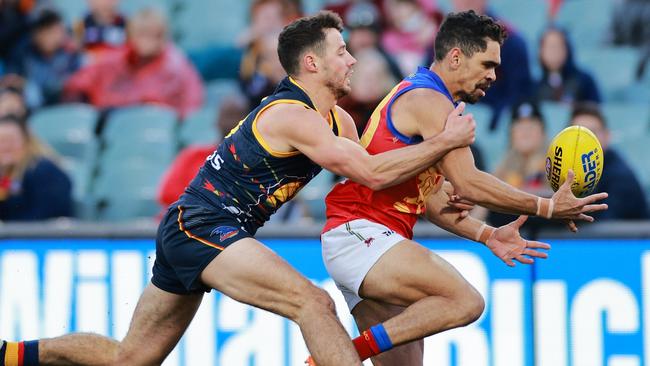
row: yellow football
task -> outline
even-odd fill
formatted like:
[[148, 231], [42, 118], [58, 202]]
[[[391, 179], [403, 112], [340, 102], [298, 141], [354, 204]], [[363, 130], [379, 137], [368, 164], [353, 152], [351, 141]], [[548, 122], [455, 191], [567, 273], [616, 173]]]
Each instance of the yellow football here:
[[604, 161], [603, 151], [599, 141], [593, 132], [583, 126], [572, 126], [564, 129], [553, 138], [548, 149], [545, 167], [547, 178], [553, 190], [557, 191], [567, 178], [568, 170], [572, 169], [575, 175], [571, 188], [575, 196], [581, 197], [592, 193], [601, 178]]

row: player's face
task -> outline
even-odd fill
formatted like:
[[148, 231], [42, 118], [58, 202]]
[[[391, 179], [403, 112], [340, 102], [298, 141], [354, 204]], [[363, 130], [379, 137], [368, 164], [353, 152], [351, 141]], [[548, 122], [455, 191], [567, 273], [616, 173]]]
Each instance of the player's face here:
[[350, 77], [353, 71], [352, 66], [356, 63], [356, 59], [349, 53], [340, 32], [335, 29], [331, 28], [326, 30], [325, 48], [323, 56], [323, 68], [326, 86], [328, 87], [337, 100], [338, 99], [350, 93], [351, 89]]
[[500, 53], [500, 45], [497, 41], [488, 40], [487, 46], [485, 52], [476, 52], [470, 57], [464, 56], [461, 68], [461, 90], [457, 93], [460, 100], [470, 103], [475, 103], [480, 99], [485, 96], [487, 90], [496, 79], [495, 69], [501, 64]]

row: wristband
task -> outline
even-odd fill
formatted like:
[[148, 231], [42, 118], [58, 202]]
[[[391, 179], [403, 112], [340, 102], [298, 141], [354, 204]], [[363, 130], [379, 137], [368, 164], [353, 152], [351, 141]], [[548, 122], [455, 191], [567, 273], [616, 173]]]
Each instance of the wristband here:
[[539, 216], [549, 219], [552, 217], [554, 206], [554, 201], [551, 199], [538, 197], [537, 200], [537, 208], [536, 215]]
[[475, 237], [475, 241], [485, 244], [487, 243], [487, 241], [494, 231], [495, 229], [489, 226], [485, 223], [483, 223], [476, 233]]

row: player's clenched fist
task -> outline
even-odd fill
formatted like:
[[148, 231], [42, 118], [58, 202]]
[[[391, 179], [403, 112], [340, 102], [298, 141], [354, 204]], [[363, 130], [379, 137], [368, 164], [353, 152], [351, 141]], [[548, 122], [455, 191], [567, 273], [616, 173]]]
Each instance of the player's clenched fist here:
[[465, 103], [461, 102], [456, 107], [448, 116], [446, 121], [444, 133], [447, 133], [452, 141], [457, 142], [459, 147], [471, 145], [475, 140], [475, 133], [476, 125], [472, 113], [465, 115], [462, 114], [465, 108]]

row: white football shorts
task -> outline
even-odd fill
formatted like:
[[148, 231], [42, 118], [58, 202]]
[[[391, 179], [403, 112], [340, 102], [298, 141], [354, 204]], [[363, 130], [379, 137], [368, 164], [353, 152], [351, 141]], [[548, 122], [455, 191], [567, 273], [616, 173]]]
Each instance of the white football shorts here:
[[344, 296], [350, 311], [362, 300], [358, 292], [365, 277], [380, 257], [396, 244], [406, 238], [387, 227], [364, 219], [356, 219], [334, 228], [321, 235], [323, 261], [328, 272]]

